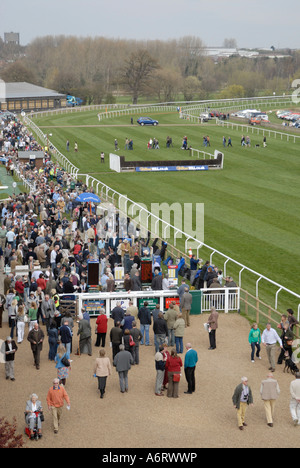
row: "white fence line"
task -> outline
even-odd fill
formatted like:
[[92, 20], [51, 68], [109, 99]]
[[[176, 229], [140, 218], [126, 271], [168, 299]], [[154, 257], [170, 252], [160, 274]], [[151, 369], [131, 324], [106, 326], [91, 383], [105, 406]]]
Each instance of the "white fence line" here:
[[[271, 99], [270, 97], [265, 100], [260, 100], [256, 98], [252, 100], [247, 100], [247, 103], [241, 105], [237, 101], [233, 100], [232, 102], [228, 102], [228, 105], [224, 106], [224, 101], [217, 101], [212, 109], [211, 107], [204, 104], [198, 104], [191, 106], [185, 107], [183, 110], [185, 114], [196, 112], [208, 112], [213, 110], [217, 110], [223, 112], [232, 110], [236, 110], [238, 104], [238, 110], [249, 109], [249, 104], [258, 106], [262, 105], [266, 107], [272, 107], [279, 104], [284, 105], [292, 105], [291, 97], [284, 97], [283, 100]], [[232, 103], [235, 102], [235, 104]]]
[[31, 118], [42, 116], [58, 115], [60, 114], [85, 112], [97, 110], [104, 110], [106, 113], [108, 110], [125, 109], [132, 110], [138, 107], [139, 108], [145, 110], [152, 106], [161, 107], [166, 107], [170, 110], [170, 106], [183, 107], [188, 106], [185, 111], [194, 107], [197, 107], [203, 109], [210, 107], [219, 108], [220, 105], [227, 104], [227, 106], [223, 108], [225, 109], [230, 107], [235, 109], [237, 105], [241, 109], [248, 106], [248, 105], [261, 104], [267, 105], [291, 103], [292, 96], [269, 96], [246, 98], [234, 98], [210, 100], [188, 101], [174, 101], [170, 102], [133, 105], [134, 104], [98, 104], [86, 106], [81, 106], [69, 107], [29, 113]]
[[300, 137], [300, 135], [295, 135], [283, 132], [280, 132], [263, 128], [261, 128], [257, 126], [251, 126], [243, 124], [223, 121], [218, 119], [217, 121], [217, 125], [229, 128], [238, 130], [240, 126], [242, 132], [244, 130], [248, 134], [251, 130], [252, 135], [256, 133], [258, 135], [262, 132], [263, 137], [268, 135], [269, 137], [274, 136], [276, 140], [278, 136], [282, 141], [285, 137], [287, 141], [290, 141], [290, 139], [293, 139], [295, 144]]
[[[298, 300], [298, 317], [300, 314], [300, 295], [291, 290], [248, 267], [230, 257], [216, 249], [200, 241], [155, 215], [139, 204], [108, 186], [99, 180], [87, 174], [80, 174], [86, 177], [86, 185], [91, 187], [100, 197], [108, 199], [111, 198], [113, 203], [119, 207], [124, 206], [125, 211], [130, 215], [128, 204], [130, 204], [131, 213], [139, 213], [138, 217], [139, 223], [143, 228], [148, 229], [149, 223], [152, 223], [156, 225], [160, 223], [165, 234], [167, 230], [174, 232], [174, 244], [176, 247], [176, 240], [179, 235], [185, 242], [185, 253], [188, 249], [188, 243], [192, 242], [196, 245], [197, 255], [199, 258], [199, 252], [202, 247], [207, 248], [210, 252], [210, 262], [212, 263], [214, 254], [220, 255], [224, 260], [223, 271], [225, 275], [228, 262], [230, 262], [239, 268], [239, 286], [242, 287], [242, 274], [245, 270], [256, 278], [256, 296], [259, 297], [259, 285], [262, 279], [270, 285], [274, 286], [278, 289], [275, 295], [275, 309], [277, 309], [278, 303], [278, 296], [282, 290]], [[72, 175], [76, 178], [79, 171], [65, 156], [58, 152], [57, 154], [63, 156], [63, 161], [71, 167], [75, 168]], [[34, 126], [35, 132], [38, 128], [27, 116], [26, 120], [27, 124]], [[146, 214], [146, 222], [144, 225], [142, 219]]]

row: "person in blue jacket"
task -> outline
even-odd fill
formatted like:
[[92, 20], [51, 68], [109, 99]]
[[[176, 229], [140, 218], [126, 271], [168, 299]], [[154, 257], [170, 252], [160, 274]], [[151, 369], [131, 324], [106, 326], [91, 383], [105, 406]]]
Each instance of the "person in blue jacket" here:
[[187, 394], [191, 394], [196, 391], [195, 390], [195, 373], [196, 365], [198, 361], [198, 356], [197, 352], [193, 349], [191, 344], [187, 342], [186, 347], [187, 352], [185, 353], [184, 366], [185, 375], [188, 385], [188, 390], [183, 393]]

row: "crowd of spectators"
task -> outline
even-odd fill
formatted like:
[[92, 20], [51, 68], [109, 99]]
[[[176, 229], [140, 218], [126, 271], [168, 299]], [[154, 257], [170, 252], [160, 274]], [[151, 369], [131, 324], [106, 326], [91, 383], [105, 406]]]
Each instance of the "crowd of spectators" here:
[[[77, 197], [82, 193], [87, 191], [87, 186], [80, 181], [74, 179], [58, 164], [52, 160], [47, 148], [42, 148], [18, 119], [9, 118], [1, 122], [0, 145], [2, 162], [15, 168], [19, 173], [34, 189], [29, 192], [15, 194], [0, 204], [1, 225], [0, 230], [0, 248], [1, 270], [5, 272], [3, 305], [5, 301], [13, 334], [18, 308], [22, 305], [24, 313], [37, 309], [37, 314], [31, 313], [34, 318], [43, 318], [42, 307], [44, 301], [53, 301], [59, 313], [59, 293], [88, 292], [87, 277], [87, 265], [89, 259], [98, 259], [100, 263], [100, 273], [99, 288], [103, 291], [115, 291], [114, 269], [116, 265], [123, 265], [125, 272], [124, 286], [126, 290], [138, 291], [142, 289], [140, 274], [141, 254], [151, 250], [147, 247], [149, 239], [138, 239], [138, 233], [128, 219], [120, 219], [118, 212], [108, 217], [106, 213], [97, 214], [95, 206], [77, 202]], [[24, 148], [25, 141], [25, 149], [45, 151], [42, 167], [36, 167], [29, 162], [21, 162], [18, 158], [18, 151]], [[122, 239], [117, 235], [122, 231]], [[156, 274], [154, 282], [157, 288]]]

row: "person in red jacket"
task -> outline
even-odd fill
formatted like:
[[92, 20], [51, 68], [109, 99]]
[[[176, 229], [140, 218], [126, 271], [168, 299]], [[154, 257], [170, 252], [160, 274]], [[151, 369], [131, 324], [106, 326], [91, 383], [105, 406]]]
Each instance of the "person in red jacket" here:
[[42, 291], [45, 291], [47, 283], [45, 279], [44, 280], [44, 275], [41, 273], [39, 276], [39, 277], [36, 282], [38, 287], [40, 287]]
[[166, 365], [166, 369], [168, 372], [168, 384], [167, 397], [179, 398], [178, 397], [179, 384], [181, 372], [181, 368], [183, 365], [181, 358], [177, 354], [176, 350], [172, 348], [170, 356], [167, 360]]
[[97, 339], [95, 345], [95, 346], [99, 347], [100, 346], [105, 347], [105, 342], [107, 330], [107, 327], [108, 319], [103, 308], [100, 311], [100, 315], [97, 317], [96, 324]]
[[25, 287], [21, 277], [18, 277], [18, 278], [15, 284], [15, 289], [19, 297], [24, 298], [24, 287]]

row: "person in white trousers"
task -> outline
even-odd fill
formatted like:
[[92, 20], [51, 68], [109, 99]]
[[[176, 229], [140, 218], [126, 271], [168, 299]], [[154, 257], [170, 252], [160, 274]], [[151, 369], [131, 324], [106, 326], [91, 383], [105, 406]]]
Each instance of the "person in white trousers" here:
[[24, 338], [25, 324], [25, 309], [23, 305], [22, 305], [18, 307], [17, 320], [17, 342], [20, 343], [22, 342]]

